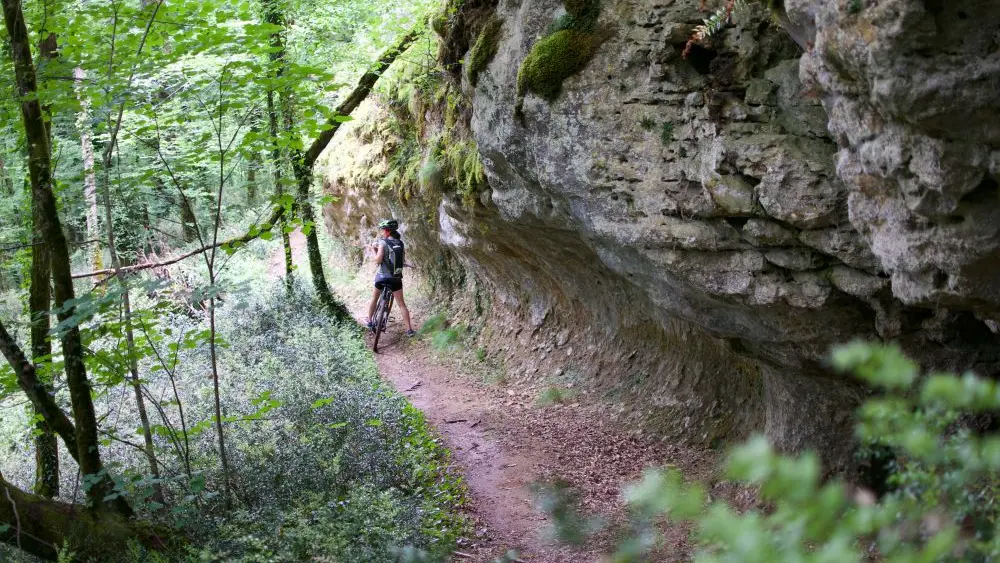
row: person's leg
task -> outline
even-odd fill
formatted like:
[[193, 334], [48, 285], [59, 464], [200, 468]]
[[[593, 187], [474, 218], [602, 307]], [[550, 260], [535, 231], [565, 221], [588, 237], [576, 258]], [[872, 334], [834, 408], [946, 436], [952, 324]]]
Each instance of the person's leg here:
[[402, 289], [393, 292], [394, 299], [397, 302], [407, 329], [407, 331], [413, 331], [410, 317], [407, 306], [406, 306]]
[[373, 316], [376, 308], [377, 302], [380, 296], [381, 291], [377, 288], [373, 290], [373, 294], [368, 310], [367, 322], [370, 323]]

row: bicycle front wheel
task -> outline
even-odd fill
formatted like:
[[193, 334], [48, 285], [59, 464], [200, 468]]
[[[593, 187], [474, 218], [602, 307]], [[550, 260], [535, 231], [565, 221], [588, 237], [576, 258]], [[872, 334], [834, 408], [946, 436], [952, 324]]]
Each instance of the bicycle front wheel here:
[[378, 353], [378, 343], [380, 335], [384, 330], [384, 327], [382, 323], [382, 319], [384, 307], [384, 303], [380, 298], [375, 313], [371, 319], [373, 325], [372, 332], [374, 333], [373, 348], [374, 353]]

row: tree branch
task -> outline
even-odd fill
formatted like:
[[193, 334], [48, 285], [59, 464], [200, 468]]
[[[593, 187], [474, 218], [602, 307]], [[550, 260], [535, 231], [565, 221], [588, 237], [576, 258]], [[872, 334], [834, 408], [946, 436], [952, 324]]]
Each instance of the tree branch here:
[[0, 533], [0, 542], [18, 546], [26, 552], [47, 560], [56, 560], [60, 553], [60, 547], [71, 540], [74, 555], [82, 560], [108, 560], [112, 554], [120, 554], [131, 540], [136, 540], [143, 545], [156, 549], [164, 549], [164, 538], [157, 535], [157, 531], [146, 526], [134, 524], [122, 516], [107, 511], [89, 510], [83, 506], [52, 500], [26, 492], [10, 483], [0, 473], [0, 525], [6, 525]]
[[28, 361], [23, 352], [0, 321], [0, 350], [16, 374], [18, 383], [36, 409], [43, 417], [51, 430], [57, 433], [63, 440], [68, 450], [75, 459], [77, 454], [76, 430], [64, 411], [58, 406], [46, 387], [38, 378], [35, 365]]
[[[193, 256], [199, 255], [219, 247], [246, 244], [258, 238], [265, 232], [270, 232], [284, 214], [286, 208], [280, 205], [275, 207], [267, 222], [265, 222], [257, 232], [251, 231], [244, 235], [204, 246], [181, 255], [164, 261], [139, 264], [120, 268], [120, 272], [128, 273], [175, 264]], [[114, 269], [106, 269], [89, 272], [74, 274], [72, 279], [78, 279], [99, 276], [108, 276], [116, 274]]]
[[338, 117], [349, 116], [367, 97], [378, 80], [400, 54], [404, 52], [418, 37], [420, 33], [416, 28], [401, 38], [397, 44], [384, 52], [374, 67], [361, 77], [357, 86], [335, 110], [334, 117], [328, 122], [330, 128], [322, 132], [305, 153], [303, 160], [307, 168], [311, 169], [322, 152], [330, 143], [342, 122], [337, 120]]

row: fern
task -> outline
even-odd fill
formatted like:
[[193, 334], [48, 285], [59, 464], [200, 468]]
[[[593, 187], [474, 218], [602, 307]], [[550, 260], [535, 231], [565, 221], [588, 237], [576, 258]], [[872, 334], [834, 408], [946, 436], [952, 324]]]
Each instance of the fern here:
[[706, 19], [704, 21], [703, 25], [696, 26], [695, 30], [685, 45], [682, 55], [684, 58], [688, 57], [693, 46], [697, 44], [704, 44], [723, 30], [727, 24], [731, 24], [734, 14], [740, 14], [748, 11], [751, 3], [756, 3], [756, 0], [728, 0], [724, 6], [719, 8]]

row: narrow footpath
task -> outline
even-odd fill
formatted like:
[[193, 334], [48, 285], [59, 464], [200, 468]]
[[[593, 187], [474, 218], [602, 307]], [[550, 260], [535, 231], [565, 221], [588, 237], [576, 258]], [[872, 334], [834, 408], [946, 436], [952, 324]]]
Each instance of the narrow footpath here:
[[[612, 524], [622, 520], [620, 487], [639, 478], [644, 468], [670, 463], [691, 475], [705, 475], [714, 458], [706, 452], [641, 440], [628, 434], [600, 401], [538, 405], [539, 389], [527, 383], [488, 384], [447, 354], [438, 354], [425, 339], [405, 337], [401, 318], [383, 336], [376, 359], [380, 374], [422, 411], [453, 455], [453, 463], [468, 485], [469, 501], [465, 511], [474, 523], [473, 532], [455, 550], [453, 562], [491, 562], [513, 549], [517, 554], [515, 561], [554, 563], [599, 563], [614, 544], [614, 531], [603, 533], [583, 549], [570, 549], [549, 539], [550, 522], [537, 508], [531, 485], [557, 479], [571, 484], [579, 493], [584, 511], [599, 515]], [[668, 527], [665, 544], [657, 557], [658, 561], [685, 561], [691, 549], [684, 527]], [[363, 319], [367, 303], [359, 291], [340, 290], [357, 319]], [[407, 295], [415, 328], [429, 314], [416, 295]], [[297, 264], [304, 264], [304, 237], [294, 232], [293, 241]], [[279, 250], [269, 264], [271, 273], [279, 278], [283, 267]]]

